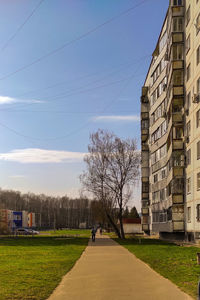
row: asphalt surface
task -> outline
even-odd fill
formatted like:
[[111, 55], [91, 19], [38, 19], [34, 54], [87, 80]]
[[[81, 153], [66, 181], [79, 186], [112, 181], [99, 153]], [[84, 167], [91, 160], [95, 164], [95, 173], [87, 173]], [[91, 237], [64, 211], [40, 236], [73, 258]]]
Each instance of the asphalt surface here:
[[127, 299], [142, 300], [192, 300], [193, 298], [184, 293], [176, 286], [168, 280], [164, 278], [154, 271], [147, 265], [138, 259], [126, 249], [115, 242], [108, 237], [97, 235], [95, 242], [90, 241], [88, 246], [71, 271], [64, 276], [59, 286], [54, 291], [48, 300], [123, 300]]

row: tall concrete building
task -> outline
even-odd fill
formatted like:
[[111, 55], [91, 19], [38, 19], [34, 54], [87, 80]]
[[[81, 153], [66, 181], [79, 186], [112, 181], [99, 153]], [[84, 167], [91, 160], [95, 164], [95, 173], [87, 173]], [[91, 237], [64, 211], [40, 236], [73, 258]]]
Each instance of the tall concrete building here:
[[142, 218], [143, 230], [148, 233], [159, 233], [163, 238], [186, 239], [190, 241], [200, 239], [200, 0], [170, 0], [169, 6], [152, 59], [142, 90], [141, 103], [141, 139], [142, 161], [141, 171], [142, 175]]

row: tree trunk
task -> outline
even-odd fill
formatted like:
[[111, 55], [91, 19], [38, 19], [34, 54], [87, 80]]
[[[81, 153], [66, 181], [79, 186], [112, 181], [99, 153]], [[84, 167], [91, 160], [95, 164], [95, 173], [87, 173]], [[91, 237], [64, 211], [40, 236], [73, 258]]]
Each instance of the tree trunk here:
[[106, 215], [114, 230], [118, 237], [121, 239], [121, 235], [119, 230], [115, 223], [114, 222], [109, 214], [109, 213], [106, 212]]
[[122, 206], [120, 206], [119, 217], [120, 226], [121, 236], [122, 239], [125, 239], [125, 237], [123, 225], [122, 215], [123, 213]]

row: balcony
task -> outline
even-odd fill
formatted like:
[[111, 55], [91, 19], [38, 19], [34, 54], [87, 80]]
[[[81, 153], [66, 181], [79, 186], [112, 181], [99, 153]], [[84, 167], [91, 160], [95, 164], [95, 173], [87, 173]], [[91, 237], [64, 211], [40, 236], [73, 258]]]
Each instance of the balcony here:
[[141, 132], [141, 138], [142, 142], [148, 141], [147, 140], [149, 136], [149, 130], [145, 129], [142, 129]]
[[142, 222], [143, 226], [145, 224], [150, 224], [150, 217], [147, 215], [144, 216], [143, 214], [142, 218]]
[[149, 149], [149, 145], [144, 143], [142, 143], [142, 151], [147, 151], [148, 153]]
[[182, 150], [183, 149], [183, 145], [184, 145], [182, 140], [173, 140], [173, 150]]
[[184, 198], [183, 194], [181, 195], [174, 195], [172, 196], [172, 200], [173, 204], [183, 204], [184, 202]]
[[174, 194], [183, 194], [184, 192], [184, 179], [182, 178], [173, 178], [173, 180], [171, 182], [171, 193]]
[[172, 62], [172, 66], [173, 70], [179, 69], [183, 69], [184, 67], [184, 61], [182, 60], [177, 60], [179, 61], [174, 61]]
[[148, 179], [150, 174], [149, 173], [149, 167], [143, 167], [143, 163], [142, 165], [141, 172], [141, 176], [144, 177], [148, 177]]
[[173, 176], [183, 176], [184, 175], [184, 171], [183, 167], [179, 166], [178, 168], [177, 166], [173, 168]]
[[147, 224], [142, 224], [142, 229], [145, 233], [145, 231], [149, 231], [149, 225]]
[[182, 123], [183, 121], [183, 117], [182, 112], [174, 112], [176, 113], [172, 113], [172, 122], [175, 123]]
[[143, 96], [141, 96], [141, 103], [149, 103], [149, 100], [147, 95]]
[[185, 12], [184, 6], [173, 6], [172, 9], [172, 16], [175, 17], [180, 16], [184, 16], [184, 10]]
[[184, 37], [183, 33], [173, 33], [172, 36], [172, 43], [183, 43], [184, 41]]
[[142, 208], [142, 215], [144, 216], [145, 215], [149, 215], [149, 208]]
[[182, 231], [180, 232], [184, 231], [184, 221], [173, 221], [173, 231]]
[[173, 96], [183, 96], [184, 94], [184, 87], [183, 86], [179, 86], [177, 87], [173, 87]]

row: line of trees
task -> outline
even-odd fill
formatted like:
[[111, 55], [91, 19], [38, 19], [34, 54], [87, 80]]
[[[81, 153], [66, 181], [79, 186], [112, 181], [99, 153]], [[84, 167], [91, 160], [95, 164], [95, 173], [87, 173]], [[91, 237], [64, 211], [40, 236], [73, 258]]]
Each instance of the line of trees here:
[[23, 194], [17, 191], [9, 190], [0, 190], [0, 209], [7, 209], [16, 211], [20, 211], [24, 210], [30, 212], [34, 212], [36, 215], [36, 223], [38, 227], [45, 228], [79, 228], [80, 223], [86, 223], [86, 227], [90, 227], [94, 225], [96, 221], [95, 220], [92, 211], [92, 201], [84, 197], [75, 199], [71, 199], [67, 196], [61, 197], [53, 197], [47, 196], [43, 194], [38, 195], [31, 193]]
[[[31, 193], [24, 194], [18, 191], [0, 189], [0, 209], [7, 209], [15, 211], [20, 211], [24, 210], [30, 212], [34, 212], [36, 215], [36, 224], [38, 228], [48, 229], [57, 228], [79, 228], [81, 223], [85, 223], [87, 228], [90, 228], [95, 225], [99, 224], [106, 229], [111, 229], [112, 225], [107, 216], [102, 201], [94, 200], [90, 200], [84, 197], [82, 197], [75, 199], [71, 199], [67, 196], [61, 197], [52, 197], [42, 194], [38, 195]], [[136, 208], [134, 207], [129, 211], [127, 207], [123, 212], [123, 218], [134, 218], [139, 216]], [[115, 223], [117, 223], [118, 217], [118, 210], [113, 208], [111, 216]]]

